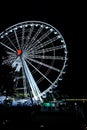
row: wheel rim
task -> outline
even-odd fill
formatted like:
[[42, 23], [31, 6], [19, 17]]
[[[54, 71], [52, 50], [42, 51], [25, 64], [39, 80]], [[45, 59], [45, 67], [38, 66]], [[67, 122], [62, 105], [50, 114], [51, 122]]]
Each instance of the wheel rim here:
[[[1, 58], [2, 59], [0, 63], [2, 66], [6, 65], [11, 66], [12, 70], [15, 74], [14, 79], [15, 83], [14, 87], [15, 89], [19, 88], [19, 80], [16, 80], [18, 75], [18, 79], [20, 77], [20, 73], [21, 73], [23, 86], [22, 88], [24, 88], [24, 86], [26, 86], [24, 91], [27, 91], [27, 92], [23, 92], [26, 94], [30, 90], [25, 90], [27, 89], [26, 76], [23, 72], [22, 70], [23, 66], [21, 59], [21, 56], [24, 60], [24, 62], [26, 62], [28, 68], [38, 89], [37, 91], [39, 91], [39, 97], [43, 97], [49, 90], [54, 88], [58, 85], [56, 85], [61, 78], [61, 77], [64, 72], [65, 66], [66, 66], [67, 56], [67, 49], [65, 41], [63, 37], [59, 31], [55, 28], [49, 24], [39, 21], [27, 21], [25, 22], [19, 23], [15, 25], [12, 26], [4, 31], [5, 32], [0, 33], [0, 42], [1, 46], [0, 47], [4, 48], [2, 53]], [[28, 74], [27, 79], [29, 76]], [[38, 94], [36, 95], [37, 97], [38, 95]], [[30, 80], [29, 83], [30, 85]]]

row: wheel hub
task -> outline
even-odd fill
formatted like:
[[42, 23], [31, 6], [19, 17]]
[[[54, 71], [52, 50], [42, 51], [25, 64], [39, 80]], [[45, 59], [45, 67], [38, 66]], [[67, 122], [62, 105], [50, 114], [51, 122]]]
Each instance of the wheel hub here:
[[20, 56], [22, 53], [22, 51], [23, 50], [19, 49], [16, 51], [18, 56]]

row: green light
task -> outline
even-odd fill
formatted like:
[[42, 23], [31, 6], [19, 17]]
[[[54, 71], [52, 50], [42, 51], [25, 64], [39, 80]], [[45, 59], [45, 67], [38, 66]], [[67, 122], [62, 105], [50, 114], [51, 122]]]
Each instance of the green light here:
[[50, 107], [52, 105], [48, 102], [44, 102], [44, 106], [46, 107]]

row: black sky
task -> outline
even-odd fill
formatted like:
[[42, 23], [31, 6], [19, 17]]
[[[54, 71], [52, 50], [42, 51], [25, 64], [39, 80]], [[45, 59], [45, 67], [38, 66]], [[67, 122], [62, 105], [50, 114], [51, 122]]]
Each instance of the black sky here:
[[48, 23], [52, 25], [60, 31], [64, 38], [67, 45], [68, 53], [68, 61], [66, 70], [66, 74], [63, 76], [63, 80], [60, 84], [59, 89], [65, 93], [71, 95], [80, 95], [82, 96], [87, 95], [87, 91], [85, 81], [86, 83], [86, 52], [85, 50], [87, 41], [85, 35], [86, 35], [85, 31], [87, 31], [86, 28], [86, 11], [85, 6], [82, 5], [85, 3], [80, 3], [71, 2], [55, 1], [55, 0], [51, 2], [52, 1], [47, 0], [45, 1], [39, 0], [41, 1], [35, 0], [30, 1], [21, 1], [21, 3], [19, 5], [17, 2], [13, 1], [5, 7], [5, 4], [1, 4], [2, 8], [4, 8], [4, 12], [1, 8], [0, 11], [0, 32], [1, 32], [6, 28], [10, 26], [19, 22], [34, 20], [42, 21]]

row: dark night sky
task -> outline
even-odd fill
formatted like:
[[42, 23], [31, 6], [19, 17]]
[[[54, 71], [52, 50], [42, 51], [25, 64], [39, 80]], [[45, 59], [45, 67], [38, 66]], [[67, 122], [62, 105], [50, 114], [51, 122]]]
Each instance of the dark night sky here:
[[[68, 94], [73, 95], [87, 95], [87, 91], [85, 81], [86, 83], [86, 75], [85, 77], [86, 71], [86, 61], [85, 57], [86, 57], [85, 51], [86, 45], [86, 39], [85, 35], [86, 25], [86, 13], [85, 8], [82, 3], [77, 4], [75, 3], [70, 2], [70, 3], [59, 2], [54, 0], [53, 2], [47, 0], [41, 1], [43, 0], [40, 1], [36, 0], [38, 1], [34, 1], [26, 3], [20, 3], [20, 5], [17, 4], [19, 3], [14, 3], [13, 1], [5, 8], [5, 12], [4, 12], [0, 9], [0, 32], [4, 30], [6, 28], [10, 26], [19, 22], [27, 21], [31, 20], [35, 20], [42, 21], [48, 23], [52, 25], [60, 31], [64, 38], [66, 42], [68, 51], [68, 68], [67, 66], [65, 77], [64, 75], [63, 80], [60, 84], [60, 90]], [[4, 5], [0, 5], [3, 6], [4, 9]]]

